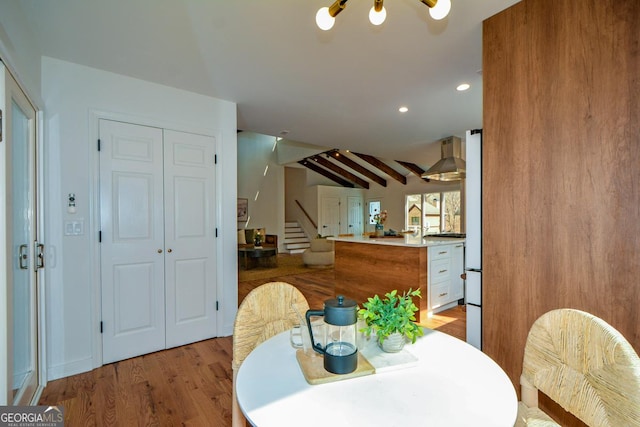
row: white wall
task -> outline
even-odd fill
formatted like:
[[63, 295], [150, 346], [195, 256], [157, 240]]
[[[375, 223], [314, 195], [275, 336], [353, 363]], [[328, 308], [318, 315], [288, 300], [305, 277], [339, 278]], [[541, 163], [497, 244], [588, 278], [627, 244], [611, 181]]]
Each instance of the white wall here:
[[237, 188], [238, 198], [248, 198], [248, 206], [249, 220], [245, 222], [237, 222], [237, 228], [265, 228], [267, 234], [277, 234], [280, 250], [284, 249], [284, 223], [285, 219], [284, 188], [284, 167], [278, 164], [276, 150], [274, 150], [275, 137], [248, 132], [240, 132], [238, 136], [238, 171]]
[[[101, 365], [99, 257], [97, 202], [98, 160], [96, 146], [98, 116], [147, 125], [211, 135], [216, 138], [218, 162], [216, 173], [218, 202], [218, 299], [222, 305], [218, 320], [218, 335], [231, 335], [237, 304], [236, 200], [236, 107], [233, 103], [90, 68], [51, 58], [42, 57], [42, 97], [45, 104], [45, 203], [47, 238], [46, 247], [47, 259], [46, 268], [48, 292], [46, 296], [47, 326], [48, 376], [53, 379], [87, 371]], [[70, 219], [84, 221], [84, 234], [80, 236], [63, 236], [63, 222]], [[77, 214], [67, 214], [65, 203], [68, 193], [76, 193]]]
[[[307, 168], [285, 167], [285, 215], [286, 221], [297, 221], [308, 237], [313, 238], [318, 234], [317, 227], [318, 222], [317, 201], [317, 187], [307, 187]], [[310, 221], [300, 207], [295, 203], [297, 199], [311, 219]]]

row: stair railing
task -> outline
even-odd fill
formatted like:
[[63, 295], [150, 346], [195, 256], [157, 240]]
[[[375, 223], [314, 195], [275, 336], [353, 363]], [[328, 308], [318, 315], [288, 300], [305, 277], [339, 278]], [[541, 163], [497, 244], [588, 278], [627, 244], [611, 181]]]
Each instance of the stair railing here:
[[317, 225], [316, 224], [301, 204], [296, 198], [295, 201], [296, 203], [302, 211], [306, 217], [311, 223], [315, 229], [317, 229]]

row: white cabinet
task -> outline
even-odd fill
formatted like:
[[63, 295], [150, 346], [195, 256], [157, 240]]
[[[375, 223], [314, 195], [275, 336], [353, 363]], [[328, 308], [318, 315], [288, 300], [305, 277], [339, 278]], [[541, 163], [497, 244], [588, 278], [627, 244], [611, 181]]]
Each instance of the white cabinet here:
[[458, 242], [450, 244], [433, 246], [428, 247], [428, 255], [427, 259], [428, 267], [428, 304], [430, 312], [438, 312], [452, 307], [458, 304], [456, 302], [464, 296], [463, 289], [463, 281], [460, 276], [463, 272], [464, 266], [464, 247], [463, 243]]

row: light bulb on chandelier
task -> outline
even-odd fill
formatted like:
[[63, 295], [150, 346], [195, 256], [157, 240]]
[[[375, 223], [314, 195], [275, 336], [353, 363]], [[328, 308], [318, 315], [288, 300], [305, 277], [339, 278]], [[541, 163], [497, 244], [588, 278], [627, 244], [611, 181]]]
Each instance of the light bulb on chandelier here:
[[444, 18], [449, 14], [451, 7], [451, 0], [437, 0], [435, 6], [429, 8], [429, 13], [431, 17], [435, 20], [440, 20]]
[[369, 19], [372, 25], [381, 25], [385, 21], [386, 17], [386, 10], [383, 6], [383, 0], [374, 0], [374, 6], [370, 10], [369, 15]]
[[[317, 26], [321, 29], [326, 31], [331, 29], [335, 22], [335, 18], [346, 6], [347, 0], [337, 0], [329, 7], [324, 7], [318, 10], [316, 17]], [[418, 0], [429, 7], [429, 14], [435, 20], [440, 20], [446, 17], [449, 13], [451, 9], [451, 0]], [[386, 20], [386, 10], [383, 6], [383, 0], [374, 0], [374, 5], [369, 12], [369, 20], [374, 25], [380, 25]]]
[[373, 6], [370, 10], [369, 15], [369, 19], [372, 25], [380, 25], [385, 21], [386, 17], [386, 11], [384, 7], [380, 10], [382, 11], [377, 12]]
[[316, 15], [316, 23], [319, 28], [326, 31], [331, 29], [333, 26], [335, 21], [335, 17], [346, 7], [346, 2], [349, 0], [337, 0], [329, 7], [323, 7], [319, 9]]
[[330, 15], [328, 7], [323, 7], [318, 10], [316, 17], [316, 22], [318, 27], [323, 30], [326, 31], [330, 30], [333, 26], [335, 22], [335, 18]]

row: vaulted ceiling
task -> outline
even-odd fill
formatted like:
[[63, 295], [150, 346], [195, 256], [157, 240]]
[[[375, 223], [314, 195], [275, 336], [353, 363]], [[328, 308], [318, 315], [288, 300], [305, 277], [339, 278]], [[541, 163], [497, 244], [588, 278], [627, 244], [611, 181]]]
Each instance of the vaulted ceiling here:
[[[387, 11], [386, 23], [376, 28], [366, 18], [373, 1], [350, 0], [331, 31], [325, 32], [315, 27], [314, 16], [319, 7], [331, 5], [331, 0], [180, 0], [21, 0], [19, 4], [44, 55], [236, 102], [239, 129], [296, 141], [424, 165], [434, 162], [439, 156], [439, 147], [429, 147], [433, 142], [450, 135], [464, 136], [464, 130], [482, 127], [481, 52], [481, 22], [518, 0], [453, 0], [450, 16], [440, 22], [430, 19], [427, 7], [418, 0], [387, 0], [384, 4]], [[458, 93], [454, 88], [462, 82], [471, 83], [471, 89]], [[400, 105], [406, 105], [410, 110], [403, 114], [397, 112]]]
[[[382, 160], [370, 155], [334, 149], [304, 158], [297, 163], [345, 187], [369, 189], [370, 182], [374, 182], [386, 188], [388, 178], [393, 179], [406, 186], [407, 181], [407, 174], [412, 173], [421, 178], [425, 170], [415, 164], [398, 160], [394, 161]], [[422, 178], [426, 183], [429, 179]]]

